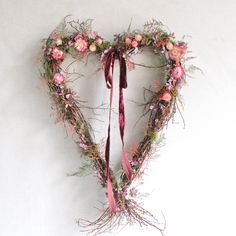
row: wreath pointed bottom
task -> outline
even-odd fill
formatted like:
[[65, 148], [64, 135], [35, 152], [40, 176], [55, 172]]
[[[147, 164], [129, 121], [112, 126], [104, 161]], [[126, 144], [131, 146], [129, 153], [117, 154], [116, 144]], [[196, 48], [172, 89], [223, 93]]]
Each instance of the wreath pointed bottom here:
[[165, 219], [163, 222], [159, 222], [154, 215], [149, 212], [139, 205], [136, 201], [132, 200], [124, 200], [124, 205], [118, 209], [115, 213], [111, 212], [109, 207], [105, 209], [95, 221], [91, 221], [83, 219], [78, 219], [78, 223], [81, 228], [81, 231], [86, 232], [93, 235], [97, 235], [116, 230], [121, 227], [125, 227], [129, 225], [133, 225], [136, 224], [140, 226], [150, 226], [156, 228], [163, 235], [166, 226], [165, 223]]

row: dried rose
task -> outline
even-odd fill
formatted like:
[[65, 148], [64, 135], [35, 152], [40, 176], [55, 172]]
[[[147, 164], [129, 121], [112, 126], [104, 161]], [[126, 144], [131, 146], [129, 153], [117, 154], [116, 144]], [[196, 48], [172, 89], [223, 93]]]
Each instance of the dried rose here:
[[180, 80], [184, 77], [185, 73], [184, 68], [180, 65], [177, 66], [172, 69], [171, 76], [175, 79]]
[[74, 45], [76, 50], [80, 52], [83, 52], [87, 50], [88, 46], [88, 45], [87, 41], [81, 38], [78, 38], [75, 42], [75, 44]]
[[64, 54], [63, 51], [59, 50], [56, 46], [54, 49], [53, 47], [52, 56], [55, 60], [59, 60], [62, 59]]
[[58, 85], [60, 85], [64, 83], [65, 79], [64, 75], [63, 75], [60, 73], [55, 73], [53, 79], [54, 77], [54, 82]]

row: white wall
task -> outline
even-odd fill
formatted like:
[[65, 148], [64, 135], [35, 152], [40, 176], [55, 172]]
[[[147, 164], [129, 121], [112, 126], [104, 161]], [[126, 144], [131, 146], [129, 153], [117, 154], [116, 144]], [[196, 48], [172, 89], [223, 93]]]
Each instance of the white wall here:
[[[71, 139], [67, 138], [62, 126], [53, 124], [48, 98], [39, 85], [37, 66], [34, 62], [40, 46], [40, 39], [46, 37], [65, 15], [72, 14], [76, 18], [84, 19], [88, 17], [95, 19], [94, 28], [108, 39], [112, 39], [112, 34], [126, 30], [132, 16], [134, 28], [141, 27], [145, 21], [154, 17], [164, 22], [179, 37], [185, 34], [193, 36], [188, 40], [194, 55], [198, 57], [192, 62], [201, 68], [205, 75], [197, 74], [195, 79], [189, 79], [188, 85], [181, 90], [185, 101], [184, 117], [187, 125], [184, 130], [179, 115], [177, 118], [178, 124], [169, 125], [166, 135], [166, 145], [159, 151], [160, 157], [150, 162], [142, 191], [152, 193], [144, 201], [147, 208], [157, 215], [162, 211], [167, 219], [166, 236], [197, 236], [220, 235], [235, 236], [236, 202], [235, 181], [236, 177], [235, 166], [236, 154], [235, 150], [236, 118], [235, 107], [236, 71], [235, 67], [236, 49], [236, 18], [235, 14], [236, 2], [232, 0], [197, 0], [172, 0], [126, 1], [102, 0], [98, 1], [84, 0], [48, 0], [32, 1], [28, 0], [14, 1], [0, 0], [0, 145], [0, 236], [68, 236], [83, 235], [74, 221], [79, 217], [94, 218], [97, 212], [93, 207], [98, 205], [98, 201], [105, 201], [103, 192], [97, 184], [96, 179], [91, 176], [81, 178], [67, 177], [66, 173], [76, 170], [80, 162], [79, 153]], [[137, 235], [158, 235], [158, 232], [150, 228], [141, 230], [137, 225], [126, 229], [116, 235], [126, 235], [131, 232]], [[141, 73], [131, 72], [129, 78], [131, 86], [141, 85], [145, 73], [144, 69]], [[100, 91], [105, 91], [103, 78], [98, 74], [95, 79], [100, 78]], [[127, 133], [128, 142], [135, 140], [130, 129]], [[137, 95], [127, 91], [126, 97], [130, 98]], [[99, 135], [106, 136], [105, 124], [103, 131]], [[149, 71], [148, 76], [152, 79]]]

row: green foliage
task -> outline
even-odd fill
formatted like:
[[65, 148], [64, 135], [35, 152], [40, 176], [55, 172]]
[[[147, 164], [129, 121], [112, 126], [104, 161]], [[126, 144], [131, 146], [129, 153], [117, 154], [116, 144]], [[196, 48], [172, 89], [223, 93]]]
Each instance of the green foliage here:
[[66, 52], [69, 52], [67, 53], [72, 54], [74, 51], [74, 47], [73, 46], [69, 46], [68, 48], [67, 46]]
[[105, 40], [102, 44], [97, 46], [98, 52], [103, 52], [111, 46], [111, 43], [106, 41]]
[[92, 172], [92, 164], [91, 162], [87, 162], [85, 163], [81, 166], [79, 167], [78, 171], [75, 172], [70, 174], [66, 174], [69, 176], [80, 176], [78, 177], [90, 175]]
[[52, 70], [50, 66], [46, 60], [44, 60], [43, 65], [44, 71], [45, 69], [45, 75], [49, 78], [53, 76], [53, 74]]
[[154, 132], [150, 133], [151, 139], [153, 141], [155, 141], [158, 136], [157, 132], [153, 131]]
[[198, 67], [193, 65], [190, 65], [190, 66], [186, 68], [186, 73], [188, 73], [188, 75], [191, 74], [195, 73], [197, 71], [201, 72], [201, 74], [204, 74], [202, 70]]

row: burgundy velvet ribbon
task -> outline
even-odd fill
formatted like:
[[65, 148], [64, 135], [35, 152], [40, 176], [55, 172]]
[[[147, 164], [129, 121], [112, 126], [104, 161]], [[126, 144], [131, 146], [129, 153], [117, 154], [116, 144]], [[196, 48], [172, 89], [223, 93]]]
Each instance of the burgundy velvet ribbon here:
[[124, 103], [123, 89], [127, 88], [127, 73], [126, 62], [123, 56], [123, 52], [121, 50], [112, 48], [106, 54], [106, 59], [104, 67], [104, 74], [107, 88], [110, 89], [110, 98], [109, 117], [108, 134], [106, 144], [105, 152], [106, 166], [107, 186], [109, 206], [111, 212], [114, 213], [116, 212], [116, 203], [109, 174], [110, 154], [110, 134], [111, 112], [112, 108], [113, 88], [113, 81], [114, 63], [116, 59], [118, 59], [120, 68], [119, 85], [119, 122], [120, 134], [122, 145], [122, 165], [126, 175], [130, 181], [132, 177], [132, 170], [127, 155], [125, 151], [124, 142], [125, 116]]

